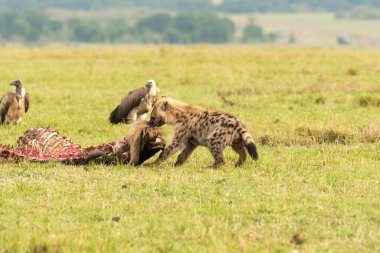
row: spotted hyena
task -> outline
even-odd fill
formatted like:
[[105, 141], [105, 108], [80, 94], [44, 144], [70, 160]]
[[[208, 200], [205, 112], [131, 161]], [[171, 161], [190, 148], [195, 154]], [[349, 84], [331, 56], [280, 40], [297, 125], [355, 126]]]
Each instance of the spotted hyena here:
[[215, 160], [214, 164], [208, 167], [217, 168], [221, 166], [226, 162], [222, 152], [226, 146], [230, 146], [239, 156], [236, 166], [243, 164], [247, 157], [246, 149], [254, 161], [258, 159], [257, 150], [252, 138], [242, 123], [234, 116], [228, 113], [212, 111], [180, 102], [166, 97], [162, 97], [155, 103], [149, 122], [151, 126], [160, 126], [164, 124], [173, 125], [175, 131], [173, 141], [160, 155], [152, 164], [158, 164], [164, 161], [177, 151], [181, 151], [174, 166], [180, 166], [185, 162], [198, 145], [204, 146], [208, 148], [212, 154]]

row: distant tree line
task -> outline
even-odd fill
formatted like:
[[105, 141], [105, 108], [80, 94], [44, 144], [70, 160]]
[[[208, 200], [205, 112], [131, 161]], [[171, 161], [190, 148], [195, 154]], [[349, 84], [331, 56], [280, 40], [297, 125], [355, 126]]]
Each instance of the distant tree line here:
[[44, 0], [0, 0], [0, 9], [7, 10], [11, 9], [16, 10], [43, 10], [49, 8], [78, 9], [85, 10], [93, 9], [116, 8], [139, 7], [172, 9], [179, 11], [217, 11], [243, 13], [248, 12], [290, 12], [307, 10], [310, 11], [330, 11], [334, 12], [341, 11], [346, 11], [360, 6], [364, 6], [372, 8], [380, 8], [380, 0], [266, 0], [224, 0], [218, 5], [212, 4], [211, 0], [127, 0], [129, 1], [121, 0]]
[[233, 39], [235, 32], [235, 28], [233, 22], [226, 18], [221, 18], [214, 14], [208, 13], [185, 13], [174, 16], [164, 13], [155, 14], [151, 16], [139, 20], [135, 26], [131, 27], [122, 19], [103, 20], [100, 22], [96, 20], [80, 19], [76, 18], [63, 21], [54, 20], [45, 14], [40, 12], [29, 11], [23, 12], [8, 11], [0, 13], [0, 41], [5, 42], [12, 41], [26, 43], [49, 42], [65, 42], [70, 41], [92, 43], [228, 43]]
[[10, 40], [17, 39], [22, 40], [27, 39], [30, 41], [36, 41], [42, 36], [53, 36], [54, 32], [62, 28], [62, 24], [60, 22], [51, 20], [46, 16], [40, 14], [36, 12], [28, 12], [27, 14], [10, 11], [11, 12], [5, 12], [0, 15], [0, 28], [1, 40]]
[[99, 22], [95, 21], [76, 19], [71, 19], [65, 22], [52, 19], [43, 13], [32, 11], [23, 12], [8, 11], [0, 13], [0, 42], [7, 42], [11, 41], [15, 42], [31, 43], [48, 41], [46, 42], [56, 41], [61, 42], [65, 41], [96, 42], [115, 42], [117, 41], [128, 32], [128, 27], [124, 21], [116, 19], [109, 21], [105, 24], [101, 26]]
[[136, 36], [140, 36], [140, 39], [144, 42], [149, 42], [150, 38], [155, 38], [155, 42], [178, 43], [198, 43], [202, 42], [215, 43], [227, 43], [234, 37], [235, 29], [233, 22], [226, 18], [220, 18], [214, 14], [206, 13], [189, 14], [191, 13], [182, 14], [172, 17], [167, 14], [163, 13], [161, 14], [157, 14], [141, 20], [136, 25]]
[[274, 33], [265, 33], [262, 28], [258, 25], [254, 23], [249, 23], [244, 29], [243, 34], [241, 40], [242, 43], [250, 43], [275, 42], [278, 36]]

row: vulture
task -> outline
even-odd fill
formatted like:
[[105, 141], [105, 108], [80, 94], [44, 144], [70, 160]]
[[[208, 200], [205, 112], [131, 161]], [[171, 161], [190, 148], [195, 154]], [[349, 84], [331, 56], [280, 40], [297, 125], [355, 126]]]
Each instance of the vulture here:
[[0, 108], [1, 124], [17, 124], [21, 122], [23, 117], [29, 109], [30, 102], [30, 98], [28, 93], [26, 93], [21, 80], [16, 80], [12, 82], [11, 81], [10, 85], [15, 86], [15, 90], [8, 92], [4, 94], [0, 101]]
[[129, 124], [134, 122], [137, 120], [144, 120], [155, 101], [157, 97], [159, 90], [154, 80], [148, 80], [144, 87], [134, 90], [130, 92], [126, 95], [118, 106], [112, 111], [110, 115], [109, 120], [112, 124], [125, 123]]

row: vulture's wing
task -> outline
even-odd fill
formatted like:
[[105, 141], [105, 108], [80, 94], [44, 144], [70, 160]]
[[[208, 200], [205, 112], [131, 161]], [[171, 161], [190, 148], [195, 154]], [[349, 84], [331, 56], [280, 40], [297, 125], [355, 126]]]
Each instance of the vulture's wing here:
[[26, 93], [24, 98], [25, 100], [25, 114], [27, 112], [30, 106], [30, 98], [29, 93]]
[[130, 111], [135, 107], [139, 105], [141, 101], [145, 96], [147, 94], [148, 90], [145, 86], [141, 88], [137, 89], [128, 93], [128, 95], [124, 97], [119, 106], [118, 106], [112, 111], [110, 116], [109, 119], [111, 123], [115, 124], [119, 123], [125, 119], [126, 119]]
[[4, 123], [5, 117], [14, 98], [14, 94], [11, 92], [6, 92], [8, 93], [4, 94], [0, 101], [0, 109], [1, 123]]

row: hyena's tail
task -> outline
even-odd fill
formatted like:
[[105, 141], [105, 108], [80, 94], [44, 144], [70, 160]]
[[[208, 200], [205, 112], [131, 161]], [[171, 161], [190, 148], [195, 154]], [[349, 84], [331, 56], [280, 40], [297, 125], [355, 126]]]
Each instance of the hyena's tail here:
[[239, 130], [245, 146], [248, 151], [248, 152], [253, 160], [258, 160], [258, 156], [257, 149], [252, 137], [244, 127], [239, 127], [238, 130]]

